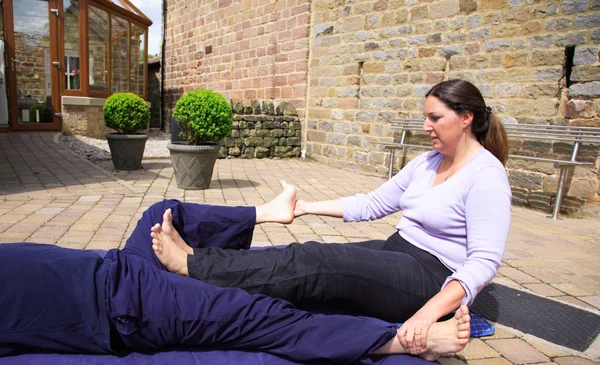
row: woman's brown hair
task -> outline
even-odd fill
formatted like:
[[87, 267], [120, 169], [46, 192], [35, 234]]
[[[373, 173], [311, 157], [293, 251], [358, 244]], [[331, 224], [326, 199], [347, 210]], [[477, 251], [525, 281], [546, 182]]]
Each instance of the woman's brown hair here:
[[506, 133], [502, 125], [492, 112], [491, 108], [485, 105], [485, 101], [479, 89], [469, 82], [462, 80], [449, 80], [437, 84], [430, 89], [426, 96], [434, 96], [459, 115], [469, 112], [473, 113], [473, 120], [471, 124], [471, 129], [480, 144], [501, 161], [504, 166], [508, 157], [508, 143]]

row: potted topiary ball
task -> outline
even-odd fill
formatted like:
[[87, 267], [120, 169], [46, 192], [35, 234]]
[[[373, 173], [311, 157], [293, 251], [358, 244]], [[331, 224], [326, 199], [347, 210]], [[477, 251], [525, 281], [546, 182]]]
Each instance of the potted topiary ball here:
[[109, 97], [103, 107], [104, 121], [106, 127], [117, 130], [118, 133], [110, 133], [106, 134], [111, 154], [113, 165], [116, 170], [135, 170], [140, 169], [146, 142], [148, 135], [144, 133], [137, 133], [148, 128], [150, 119], [150, 111], [145, 101], [140, 97], [132, 93], [115, 93]]
[[185, 141], [179, 142], [172, 142], [168, 144], [178, 187], [184, 189], [205, 189], [209, 188], [218, 152], [220, 148], [219, 140], [231, 133], [233, 116], [231, 105], [221, 94], [210, 90], [198, 89], [184, 94], [177, 102], [173, 114], [180, 129], [179, 135]]
[[29, 110], [30, 120], [36, 123], [51, 123], [53, 118], [52, 110], [44, 103], [34, 104], [36, 105], [31, 106]]

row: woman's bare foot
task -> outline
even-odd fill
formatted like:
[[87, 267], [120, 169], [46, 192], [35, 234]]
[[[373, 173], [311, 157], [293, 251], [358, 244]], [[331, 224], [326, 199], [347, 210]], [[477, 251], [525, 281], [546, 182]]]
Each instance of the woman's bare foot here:
[[[463, 305], [456, 313], [453, 318], [444, 322], [435, 323], [430, 327], [427, 337], [427, 345], [425, 351], [417, 356], [429, 361], [435, 361], [442, 355], [459, 352], [467, 345], [470, 334], [470, 318], [468, 308]], [[411, 349], [403, 346], [398, 337], [400, 334], [400, 329], [398, 329], [398, 335], [393, 338], [380, 348], [374, 351], [373, 354], [391, 354], [410, 353]]]
[[422, 358], [429, 361], [435, 361], [442, 355], [461, 351], [467, 345], [470, 334], [470, 319], [468, 307], [463, 304], [455, 314], [454, 318], [443, 322], [434, 323], [431, 327], [427, 339], [427, 347], [424, 353], [418, 355]]
[[151, 228], [151, 232], [155, 232], [161, 228], [164, 235], [165, 234], [171, 238], [175, 243], [179, 247], [184, 250], [188, 254], [192, 255], [194, 254], [193, 250], [182, 238], [178, 232], [175, 228], [172, 223], [172, 213], [171, 209], [167, 209], [163, 214], [163, 224], [157, 224]]
[[186, 276], [189, 276], [187, 262], [187, 258], [188, 254], [175, 243], [168, 233], [167, 235], [158, 224], [158, 228], [155, 230], [156, 225], [151, 233], [152, 241], [152, 248], [161, 263], [171, 272]]
[[288, 224], [294, 220], [294, 209], [296, 201], [296, 188], [282, 180], [280, 181], [283, 191], [275, 198], [271, 201], [262, 205], [256, 207], [256, 222], [257, 224], [270, 222]]

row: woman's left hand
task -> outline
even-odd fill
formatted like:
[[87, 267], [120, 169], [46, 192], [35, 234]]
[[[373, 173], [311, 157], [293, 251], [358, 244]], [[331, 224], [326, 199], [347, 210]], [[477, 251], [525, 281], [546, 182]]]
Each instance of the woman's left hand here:
[[427, 337], [429, 329], [436, 320], [424, 314], [420, 314], [418, 312], [405, 322], [403, 324], [398, 332], [398, 338], [401, 344], [406, 348], [407, 348], [412, 355], [417, 355], [422, 353], [425, 351], [427, 343]]

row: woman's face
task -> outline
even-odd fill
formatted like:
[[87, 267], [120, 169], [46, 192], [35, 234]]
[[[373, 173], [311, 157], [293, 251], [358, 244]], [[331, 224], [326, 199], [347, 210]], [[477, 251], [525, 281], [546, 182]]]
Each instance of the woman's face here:
[[423, 127], [423, 131], [429, 134], [433, 148], [438, 151], [446, 155], [453, 155], [457, 148], [464, 138], [469, 129], [468, 126], [472, 120], [472, 113], [466, 113], [459, 115], [453, 110], [447, 107], [444, 103], [434, 96], [430, 96], [425, 100], [424, 107], [424, 114], [425, 118]]

